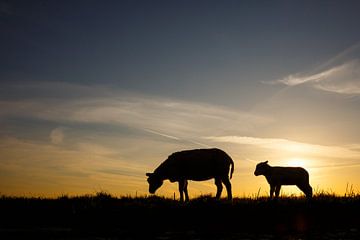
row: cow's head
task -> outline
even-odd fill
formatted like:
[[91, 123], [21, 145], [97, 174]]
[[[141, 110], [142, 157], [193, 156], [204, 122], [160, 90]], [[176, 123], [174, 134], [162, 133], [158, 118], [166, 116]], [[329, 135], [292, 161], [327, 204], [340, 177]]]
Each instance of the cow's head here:
[[266, 174], [270, 166], [268, 165], [268, 161], [264, 161], [266, 162], [262, 162], [258, 164], [257, 164], [254, 174], [256, 176], [262, 175]]
[[146, 176], [148, 176], [148, 178], [147, 180], [149, 184], [149, 192], [152, 194], [154, 194], [156, 190], [162, 186], [163, 182], [163, 181], [160, 177], [153, 173], [146, 173]]

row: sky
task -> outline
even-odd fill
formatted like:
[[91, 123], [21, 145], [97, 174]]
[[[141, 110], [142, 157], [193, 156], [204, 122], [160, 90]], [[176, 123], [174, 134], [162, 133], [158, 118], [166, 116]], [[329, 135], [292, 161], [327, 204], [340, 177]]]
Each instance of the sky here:
[[[8, 1], [0, 0], [0, 194], [15, 196], [50, 196], [90, 194], [105, 191], [117, 196], [142, 196], [149, 193], [145, 173], [151, 172], [173, 152], [189, 149], [218, 147], [227, 152], [236, 163], [232, 184], [235, 197], [267, 195], [270, 190], [264, 176], [255, 177], [253, 173], [257, 163], [267, 160], [271, 166], [301, 166], [309, 170], [311, 183], [315, 193], [325, 192], [340, 194], [360, 191], [360, 62], [359, 1], [103, 1]], [[189, 195], [215, 194], [216, 186], [210, 181], [189, 183]], [[177, 185], [167, 181], [156, 193], [161, 196], [178, 196]], [[282, 195], [301, 194], [294, 186], [282, 187]]]

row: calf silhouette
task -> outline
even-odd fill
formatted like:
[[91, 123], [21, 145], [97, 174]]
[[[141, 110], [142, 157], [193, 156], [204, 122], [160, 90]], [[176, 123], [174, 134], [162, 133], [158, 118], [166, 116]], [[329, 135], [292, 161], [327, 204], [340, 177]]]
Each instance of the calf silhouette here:
[[[164, 180], [170, 180], [170, 182], [178, 182], [180, 195], [180, 201], [184, 201], [183, 193], [185, 193], [185, 200], [188, 201], [189, 199], [187, 187], [188, 183], [188, 180], [200, 181], [207, 180], [214, 178], [217, 189], [216, 198], [220, 198], [222, 190], [222, 183], [224, 183], [227, 191], [228, 199], [232, 199], [232, 193], [230, 180], [234, 170], [234, 162], [228, 154], [219, 149], [214, 148], [212, 149], [201, 149], [187, 150], [173, 153], [162, 163], [157, 167], [153, 173], [146, 173], [148, 184], [149, 182], [149, 192], [153, 194], [162, 185]], [[229, 171], [231, 165], [230, 178], [229, 177]]]
[[264, 175], [267, 181], [270, 185], [270, 200], [273, 196], [275, 191], [275, 197], [278, 198], [280, 191], [282, 185], [295, 185], [305, 194], [307, 198], [312, 198], [312, 188], [309, 183], [309, 175], [307, 171], [303, 168], [299, 167], [273, 167], [268, 164], [268, 161], [257, 164], [256, 169], [254, 173], [255, 176]]

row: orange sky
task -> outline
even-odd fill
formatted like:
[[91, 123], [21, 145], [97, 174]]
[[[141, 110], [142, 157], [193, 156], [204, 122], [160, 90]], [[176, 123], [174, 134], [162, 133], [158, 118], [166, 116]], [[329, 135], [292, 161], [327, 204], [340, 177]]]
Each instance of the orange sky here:
[[[35, 116], [46, 121], [62, 121], [50, 127], [41, 122], [24, 123], [22, 137], [6, 135], [0, 139], [0, 164], [1, 174], [0, 188], [2, 194], [11, 195], [57, 196], [63, 194], [86, 194], [104, 190], [116, 195], [147, 195], [147, 185], [145, 173], [152, 171], [173, 152], [188, 149], [210, 147], [217, 147], [226, 151], [235, 160], [235, 172], [232, 180], [234, 196], [252, 196], [260, 190], [261, 195], [268, 195], [268, 185], [264, 177], [254, 177], [253, 172], [257, 162], [268, 160], [271, 165], [292, 166], [304, 166], [310, 173], [310, 181], [315, 191], [326, 191], [344, 195], [347, 185], [352, 185], [356, 192], [360, 182], [358, 171], [360, 167], [358, 162], [360, 155], [358, 144], [340, 143], [337, 133], [324, 139], [318, 136], [329, 132], [313, 131], [301, 129], [298, 140], [293, 140], [296, 129], [288, 133], [279, 131], [279, 123], [285, 129], [296, 126], [296, 122], [277, 122], [278, 111], [272, 115], [266, 115], [255, 112], [240, 112], [230, 108], [199, 103], [162, 99], [155, 97], [129, 95], [127, 92], [123, 98], [102, 98], [76, 102], [25, 102], [3, 103], [4, 108], [9, 110], [2, 115], [8, 116], [19, 111], [24, 115]], [[189, 191], [191, 196], [214, 193], [216, 188], [212, 181], [198, 182], [190, 182]], [[172, 197], [177, 190], [177, 184], [166, 183], [156, 194]], [[329, 122], [325, 119], [320, 129], [331, 129], [335, 132], [334, 121]], [[300, 193], [295, 187], [283, 187], [282, 193]], [[344, 127], [356, 130], [358, 125]], [[245, 135], [235, 134], [243, 131], [249, 132]], [[267, 136], [280, 136], [275, 139]], [[57, 109], [56, 113], [50, 110]], [[305, 142], [310, 139], [314, 142]]]

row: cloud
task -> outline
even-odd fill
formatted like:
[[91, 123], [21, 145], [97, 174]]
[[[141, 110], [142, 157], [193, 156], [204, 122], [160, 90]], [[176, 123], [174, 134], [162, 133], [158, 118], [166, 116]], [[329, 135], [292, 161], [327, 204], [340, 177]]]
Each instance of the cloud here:
[[339, 83], [335, 83], [337, 82], [332, 83], [320, 84], [315, 85], [316, 88], [324, 91], [336, 93], [341, 94], [355, 95], [359, 95], [360, 93], [360, 79], [355, 82], [353, 82], [343, 83], [345, 82]]
[[328, 69], [322, 72], [310, 75], [299, 74], [291, 75], [277, 81], [277, 82], [282, 83], [286, 85], [293, 86], [301, 84], [308, 82], [320, 82], [328, 79], [332, 77], [342, 71], [346, 71], [347, 65], [349, 64], [346, 64], [338, 66]]
[[[248, 123], [257, 123], [263, 121], [260, 117], [246, 113], [232, 110], [221, 107], [204, 104], [158, 98], [131, 96], [131, 97], [119, 99], [104, 99], [97, 101], [84, 102], [77, 105], [77, 109], [72, 112], [68, 117], [75, 121], [120, 124], [124, 124], [141, 129], [145, 129], [149, 132], [160, 135], [159, 132], [165, 137], [174, 139], [181, 138], [194, 132], [199, 133], [210, 129], [217, 132], [221, 129], [228, 128], [232, 125], [236, 129], [252, 127]], [[235, 122], [242, 122], [242, 126], [235, 126]]]
[[342, 51], [335, 56], [329, 59], [316, 68], [310, 71], [299, 73], [291, 74], [275, 81], [263, 82], [267, 84], [283, 84], [289, 86], [295, 86], [303, 84], [307, 84], [317, 89], [324, 91], [341, 94], [354, 95], [360, 95], [360, 63], [359, 59], [360, 53], [360, 42], [357, 43]]
[[340, 65], [335, 66], [326, 70], [312, 74], [300, 74], [290, 75], [282, 79], [280, 79], [272, 83], [279, 83], [284, 84], [290, 86], [294, 86], [302, 84], [309, 84], [315, 88], [324, 91], [342, 94], [351, 94], [356, 95], [360, 94], [360, 62], [357, 60], [352, 60]]
[[64, 137], [64, 129], [60, 127], [56, 128], [51, 131], [49, 136], [50, 138], [51, 143], [55, 144], [59, 144], [63, 143]]
[[238, 144], [247, 145], [251, 145], [257, 147], [269, 149], [277, 151], [288, 152], [299, 154], [304, 154], [317, 157], [345, 158], [354, 159], [360, 159], [360, 152], [355, 150], [352, 146], [347, 147], [345, 146], [328, 146], [313, 144], [299, 142], [286, 139], [276, 138], [259, 138], [244, 136], [211, 136], [209, 137], [205, 137], [205, 139], [217, 142], [233, 143]]
[[[229, 108], [222, 106], [151, 96], [108, 89], [101, 87], [96, 92], [97, 86], [83, 88], [76, 85], [72, 88], [68, 84], [62, 85], [58, 83], [53, 86], [49, 84], [39, 86], [42, 92], [47, 92], [47, 88], [67, 92], [67, 96], [72, 95], [71, 91], [76, 91], [81, 98], [72, 98], [67, 97], [63, 98], [47, 96], [39, 99], [37, 93], [35, 98], [5, 99], [0, 102], [0, 118], [22, 117], [63, 123], [72, 122], [87, 124], [97, 123], [95, 124], [118, 125], [125, 126], [136, 129], [169, 139], [192, 142], [202, 144], [198, 138], [211, 132], [215, 134], [227, 132], [232, 132], [237, 134], [240, 131], [247, 131], [250, 129], [254, 129], [260, 125], [268, 124], [272, 119], [260, 115]], [[56, 143], [55, 134], [60, 141], [60, 130], [54, 132], [52, 138]], [[39, 91], [34, 85], [30, 89], [35, 92]], [[20, 87], [18, 85], [14, 91], [18, 91]]]

